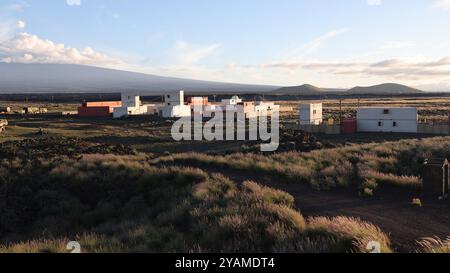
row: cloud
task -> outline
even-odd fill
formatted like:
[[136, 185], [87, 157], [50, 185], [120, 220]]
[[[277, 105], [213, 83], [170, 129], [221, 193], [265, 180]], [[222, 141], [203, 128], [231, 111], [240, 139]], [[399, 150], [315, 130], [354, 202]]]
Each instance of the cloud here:
[[244, 78], [248, 78], [256, 80], [258, 75], [261, 79], [260, 83], [286, 85], [294, 85], [304, 83], [310, 83], [324, 87], [335, 87], [348, 88], [357, 85], [365, 85], [376, 84], [386, 82], [397, 82], [414, 86], [420, 86], [442, 91], [446, 90], [450, 91], [450, 70], [450, 56], [446, 56], [435, 60], [429, 59], [408, 58], [402, 59], [388, 59], [376, 61], [358, 60], [322, 61], [314, 60], [290, 61], [284, 61], [253, 65], [240, 65], [235, 63], [225, 66], [222, 75], [234, 75], [235, 79]]
[[6, 21], [4, 22], [0, 21], [0, 42], [4, 41], [4, 40], [8, 39], [13, 36], [18, 27], [18, 22], [14, 23], [14, 21]]
[[197, 65], [197, 64], [217, 51], [222, 45], [218, 43], [209, 45], [193, 45], [188, 43], [184, 41], [178, 41], [173, 48], [169, 50], [169, 54], [176, 66], [188, 66]]
[[434, 8], [438, 8], [448, 10], [450, 10], [450, 0], [436, 0], [433, 6]]
[[382, 1], [380, 0], [366, 0], [367, 5], [372, 6], [378, 6], [382, 4]]
[[81, 4], [81, 0], [66, 0], [67, 5], [72, 6], [80, 6]]
[[121, 62], [95, 51], [90, 47], [80, 50], [75, 48], [67, 47], [63, 44], [53, 42], [49, 40], [42, 39], [37, 36], [22, 32], [16, 35], [12, 38], [6, 41], [0, 42], [0, 61], [7, 62], [30, 63], [52, 63], [75, 64], [80, 64], [104, 66], [118, 64]]
[[24, 21], [20, 20], [19, 20], [16, 25], [17, 27], [17, 28], [21, 29], [25, 28], [26, 25]]
[[336, 75], [355, 75], [367, 77], [368, 76], [388, 76], [396, 78], [419, 80], [425, 77], [436, 76], [450, 76], [450, 56], [433, 61], [416, 61], [404, 59], [394, 59], [384, 60], [376, 62], [354, 61], [326, 62], [316, 62], [312, 61], [298, 62], [281, 62], [262, 65], [263, 68], [275, 68], [287, 70], [314, 70]]

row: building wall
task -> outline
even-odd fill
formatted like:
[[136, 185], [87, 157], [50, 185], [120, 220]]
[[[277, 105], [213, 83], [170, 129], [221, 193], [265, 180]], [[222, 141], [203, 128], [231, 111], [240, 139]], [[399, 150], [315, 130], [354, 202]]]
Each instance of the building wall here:
[[83, 107], [78, 107], [78, 115], [82, 117], [110, 117], [112, 112], [112, 108], [108, 106], [90, 107], [85, 107], [81, 106]]
[[180, 90], [182, 91], [177, 92], [173, 92], [165, 95], [164, 99], [165, 101], [165, 105], [168, 106], [184, 105], [184, 91]]
[[439, 135], [450, 135], [450, 126], [447, 124], [431, 124], [421, 123], [419, 124], [418, 125], [418, 133], [426, 134]]
[[120, 107], [122, 106], [122, 102], [120, 101], [103, 101], [99, 102], [87, 102], [83, 103], [83, 106], [86, 107], [102, 107], [106, 106], [111, 107]]
[[311, 133], [323, 134], [336, 135], [340, 134], [341, 132], [341, 126], [337, 124], [336, 125], [332, 125], [322, 124], [320, 125], [300, 125], [299, 128], [300, 130]]
[[313, 103], [309, 104], [302, 104], [300, 107], [300, 124], [303, 125], [318, 125], [322, 123], [323, 121], [323, 107], [322, 103]]
[[357, 112], [357, 124], [358, 132], [394, 132], [417, 133], [418, 129], [418, 116], [416, 108], [408, 108], [359, 108]]
[[191, 97], [190, 99], [189, 97], [188, 104], [191, 105], [200, 105], [204, 106], [209, 104], [208, 97]]
[[121, 98], [121, 106], [126, 107], [136, 107], [140, 106], [141, 102], [140, 101], [140, 97], [137, 95], [129, 93], [122, 93]]
[[191, 107], [187, 105], [178, 105], [174, 106], [166, 106], [161, 109], [161, 116], [164, 118], [170, 118], [187, 117], [191, 116]]

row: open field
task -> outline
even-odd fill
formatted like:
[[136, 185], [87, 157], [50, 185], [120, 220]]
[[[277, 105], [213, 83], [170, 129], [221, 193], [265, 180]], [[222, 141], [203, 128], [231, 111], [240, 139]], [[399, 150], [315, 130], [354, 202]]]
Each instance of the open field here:
[[[384, 252], [449, 252], [448, 239], [450, 235], [450, 201], [426, 198], [422, 195], [421, 166], [427, 157], [450, 157], [450, 137], [407, 134], [359, 134], [352, 136], [331, 136], [302, 134], [289, 137], [301, 139], [295, 149], [288, 150], [284, 144], [288, 130], [282, 130], [282, 148], [279, 152], [264, 154], [252, 149], [254, 142], [174, 142], [169, 134], [173, 121], [147, 116], [121, 120], [81, 118], [74, 116], [63, 117], [49, 114], [36, 116], [6, 115], [9, 122], [6, 132], [0, 134], [0, 252], [65, 252], [66, 242], [76, 239], [81, 242], [84, 251], [93, 252], [366, 252], [369, 241], [379, 241]], [[352, 113], [358, 105], [365, 106], [385, 105], [418, 107], [425, 120], [448, 121], [450, 98], [420, 98], [345, 99], [342, 104], [343, 112]], [[5, 102], [17, 110], [27, 106], [47, 107], [52, 113], [76, 109], [77, 102]], [[326, 119], [340, 117], [338, 100], [324, 100]], [[295, 124], [298, 114], [297, 110], [281, 114], [282, 125]], [[281, 106], [297, 108], [300, 101], [280, 101]], [[421, 206], [411, 204], [414, 198], [421, 199]]]
[[[338, 121], [342, 112], [342, 117], [352, 117], [356, 115], [356, 110], [359, 106], [364, 107], [416, 107], [418, 110], [421, 122], [447, 122], [450, 111], [450, 97], [442, 97], [438, 98], [434, 97], [405, 97], [383, 98], [344, 98], [340, 101], [339, 99], [329, 99], [317, 100], [324, 103], [324, 120], [331, 118]], [[297, 110], [300, 101], [280, 101], [281, 104], [289, 107], [293, 107]], [[296, 120], [298, 112], [296, 112], [291, 114], [292, 120]]]

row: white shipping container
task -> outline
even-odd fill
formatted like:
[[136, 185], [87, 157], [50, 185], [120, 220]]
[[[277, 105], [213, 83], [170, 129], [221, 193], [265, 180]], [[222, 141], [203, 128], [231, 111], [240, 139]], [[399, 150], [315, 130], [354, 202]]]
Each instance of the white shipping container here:
[[408, 107], [385, 108], [377, 107], [367, 107], [357, 109], [357, 127], [359, 132], [394, 132], [417, 133], [418, 113], [416, 108]]

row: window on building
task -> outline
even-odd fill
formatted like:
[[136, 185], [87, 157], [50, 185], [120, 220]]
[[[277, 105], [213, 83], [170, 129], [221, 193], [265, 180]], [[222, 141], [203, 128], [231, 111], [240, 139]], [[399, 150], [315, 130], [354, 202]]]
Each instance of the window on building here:
[[396, 121], [393, 122], [393, 127], [397, 127], [398, 125]]
[[170, 99], [171, 97], [171, 95], [167, 95], [167, 98]]
[[384, 112], [382, 113], [386, 115], [390, 113], [390, 110], [389, 109], [385, 109], [382, 111]]
[[378, 123], [378, 127], [382, 127], [382, 122], [380, 120]]
[[168, 103], [168, 106], [172, 105], [170, 104], [172, 103]]
[[317, 110], [313, 110], [313, 114], [316, 115], [317, 114]]

